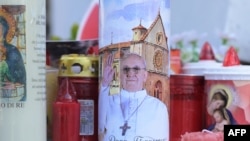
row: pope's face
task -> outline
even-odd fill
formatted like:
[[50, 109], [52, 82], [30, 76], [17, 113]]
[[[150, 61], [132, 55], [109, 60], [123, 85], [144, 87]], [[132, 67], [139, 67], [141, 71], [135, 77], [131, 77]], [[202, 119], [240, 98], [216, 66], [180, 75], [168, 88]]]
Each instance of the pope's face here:
[[134, 55], [130, 56], [121, 62], [121, 71], [120, 73], [121, 81], [123, 89], [124, 89], [130, 92], [135, 92], [143, 89], [144, 82], [146, 81], [147, 77], [147, 72], [143, 60], [138, 57], [139, 56], [132, 56]]

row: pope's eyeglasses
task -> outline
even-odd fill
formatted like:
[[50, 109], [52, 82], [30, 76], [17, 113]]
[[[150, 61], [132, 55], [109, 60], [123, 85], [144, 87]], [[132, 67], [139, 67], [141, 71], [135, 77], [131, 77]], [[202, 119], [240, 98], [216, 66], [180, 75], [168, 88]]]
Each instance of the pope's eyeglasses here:
[[136, 67], [131, 68], [127, 67], [125, 67], [122, 69], [124, 74], [128, 74], [130, 71], [131, 69], [135, 74], [139, 74], [137, 73], [141, 70], [145, 70], [145, 68], [141, 68], [136, 66]]

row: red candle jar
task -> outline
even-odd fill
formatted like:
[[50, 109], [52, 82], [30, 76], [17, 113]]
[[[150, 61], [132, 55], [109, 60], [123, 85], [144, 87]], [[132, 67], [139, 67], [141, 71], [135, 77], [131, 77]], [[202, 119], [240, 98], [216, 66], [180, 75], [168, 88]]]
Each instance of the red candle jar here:
[[170, 78], [170, 140], [173, 141], [180, 141], [181, 139], [181, 135], [185, 134], [185, 132], [189, 132], [200, 131], [203, 129], [203, 123], [204, 123], [203, 119], [204, 117], [203, 112], [205, 108], [205, 97], [204, 82], [205, 84], [204, 76], [190, 75], [178, 74], [180, 75], [171, 75]]
[[79, 141], [97, 141], [98, 139], [98, 122], [97, 124], [98, 118], [98, 64], [99, 60], [98, 56], [94, 55], [84, 55], [74, 54], [70, 54], [68, 55], [64, 55], [60, 58], [59, 69], [59, 83], [61, 83], [61, 81], [64, 77], [68, 77], [70, 79], [74, 86], [76, 90], [76, 95], [77, 99], [80, 104], [80, 120], [79, 124], [80, 126], [79, 137]]

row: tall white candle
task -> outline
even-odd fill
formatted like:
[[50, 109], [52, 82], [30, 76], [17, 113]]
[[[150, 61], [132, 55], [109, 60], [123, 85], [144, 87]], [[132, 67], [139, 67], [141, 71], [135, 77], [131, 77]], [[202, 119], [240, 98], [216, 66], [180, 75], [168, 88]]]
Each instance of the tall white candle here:
[[118, 1], [102, 0], [100, 3], [99, 45], [100, 67], [100, 78], [101, 78], [99, 98], [99, 126], [98, 128], [100, 141], [121, 140], [156, 140], [169, 141], [169, 101], [170, 97], [169, 92], [169, 52], [168, 39], [170, 31], [170, 16], [170, 0], [122, 0]]
[[36, 0], [32, 1], [28, 0], [1, 0], [0, 3], [0, 58], [1, 64], [0, 68], [1, 74], [0, 73], [1, 78], [0, 82], [1, 86], [0, 91], [0, 141], [46, 141], [46, 103], [45, 74], [45, 47], [46, 35], [45, 29], [46, 23], [45, 14], [46, 10], [45, 5], [45, 0]]

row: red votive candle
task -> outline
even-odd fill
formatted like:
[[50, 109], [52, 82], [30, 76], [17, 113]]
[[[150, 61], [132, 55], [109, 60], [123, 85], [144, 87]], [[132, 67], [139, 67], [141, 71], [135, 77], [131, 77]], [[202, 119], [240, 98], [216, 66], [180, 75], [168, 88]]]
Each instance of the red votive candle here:
[[79, 139], [79, 132], [80, 112], [80, 105], [77, 101], [75, 88], [68, 78], [64, 78], [61, 83], [59, 89], [57, 99], [53, 104], [53, 141], [78, 141]]
[[65, 55], [61, 57], [59, 66], [60, 66], [58, 78], [59, 85], [61, 83], [65, 77], [69, 78], [73, 85], [76, 91], [76, 98], [78, 102], [80, 105], [80, 121], [78, 122], [79, 128], [78, 135], [79, 133], [79, 141], [98, 141], [98, 93], [98, 69], [99, 71], [98, 65], [99, 57], [95, 55], [68, 54], [70, 55]]

